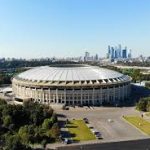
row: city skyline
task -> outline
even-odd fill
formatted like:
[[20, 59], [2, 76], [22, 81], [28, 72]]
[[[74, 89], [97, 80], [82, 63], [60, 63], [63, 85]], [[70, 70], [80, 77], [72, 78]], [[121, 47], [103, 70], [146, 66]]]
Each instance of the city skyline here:
[[86, 50], [92, 54], [97, 54], [101, 57], [105, 57], [107, 52], [107, 45], [117, 45], [119, 44], [124, 45], [132, 49], [133, 58], [140, 55], [149, 56], [150, 54], [149, 40], [150, 36], [150, 20], [148, 19], [150, 14], [150, 1], [146, 0], [126, 0], [122, 1], [118, 0], [99, 0], [90, 1], [84, 0], [80, 1], [66, 0], [59, 1], [55, 0], [50, 1], [46, 0], [42, 1], [38, 0], [25, 1], [13, 0], [5, 0], [7, 1], [0, 0], [0, 57], [32, 58], [49, 57], [64, 57], [83, 56]]

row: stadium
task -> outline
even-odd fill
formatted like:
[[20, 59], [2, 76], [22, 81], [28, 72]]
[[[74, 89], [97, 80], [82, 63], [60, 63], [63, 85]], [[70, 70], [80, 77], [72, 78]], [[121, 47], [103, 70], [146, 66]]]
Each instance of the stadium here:
[[89, 105], [90, 106], [99, 106], [105, 104], [111, 104], [116, 105], [123, 101], [127, 99], [130, 94], [130, 86], [131, 78], [118, 72], [107, 69], [94, 66], [82, 65], [65, 65], [61, 66], [48, 66], [36, 67], [19, 74], [12, 79], [12, 84], [13, 92], [16, 98], [24, 101], [29, 100], [36, 102], [47, 104], [57, 104], [79, 106]]

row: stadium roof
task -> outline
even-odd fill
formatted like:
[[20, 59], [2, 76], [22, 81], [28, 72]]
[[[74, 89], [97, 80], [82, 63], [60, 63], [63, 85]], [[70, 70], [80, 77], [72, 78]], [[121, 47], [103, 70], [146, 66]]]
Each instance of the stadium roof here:
[[115, 71], [94, 66], [84, 66], [78, 67], [80, 66], [72, 67], [55, 67], [44, 66], [40, 67], [36, 67], [32, 69], [26, 71], [18, 75], [17, 77], [24, 80], [37, 81], [64, 81], [62, 82], [69, 81], [81, 81], [106, 80], [104, 79], [110, 80], [110, 82], [114, 80], [118, 80], [122, 81], [129, 80], [129, 77]]

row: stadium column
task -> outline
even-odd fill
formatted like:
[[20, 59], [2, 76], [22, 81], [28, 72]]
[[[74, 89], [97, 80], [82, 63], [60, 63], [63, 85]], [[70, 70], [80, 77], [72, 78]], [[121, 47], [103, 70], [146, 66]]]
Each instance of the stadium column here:
[[108, 86], [107, 89], [107, 102], [110, 102], [109, 95], [110, 97], [110, 91]]
[[40, 91], [39, 90], [35, 89], [37, 90], [36, 93], [36, 94], [38, 101], [40, 100], [41, 101], [40, 95]]
[[121, 87], [121, 99], [124, 100], [124, 95], [123, 88], [123, 84]]
[[115, 91], [115, 84], [113, 87], [113, 103], [117, 102], [116, 101], [115, 94], [116, 89]]
[[34, 93], [34, 102], [38, 101], [37, 100], [37, 95], [36, 97], [37, 91], [35, 86]]
[[31, 93], [31, 97], [33, 100], [33, 90], [30, 86]]
[[118, 87], [118, 98], [120, 102], [121, 97], [121, 93], [120, 90], [121, 92], [120, 88], [120, 84]]
[[83, 101], [82, 97], [83, 93], [83, 89], [81, 87], [81, 105], [83, 105]]
[[62, 103], [63, 100], [62, 99], [62, 91], [60, 95], [61, 105]]
[[58, 88], [56, 88], [56, 103], [58, 103]]
[[92, 98], [92, 105], [95, 105], [95, 98], [94, 93], [95, 95], [95, 89], [93, 87]]
[[72, 104], [74, 105], [75, 102], [73, 101], [75, 101], [74, 96], [74, 87], [72, 90], [72, 101], [73, 99]]
[[128, 94], [127, 96], [127, 83], [125, 86], [125, 96], [127, 99]]
[[51, 102], [51, 92], [50, 87], [48, 93], [49, 93], [48, 96], [49, 94], [48, 100], [50, 104]]
[[125, 99], [125, 85], [123, 84], [122, 90], [123, 94], [122, 92], [123, 98], [124, 101]]
[[121, 101], [121, 95], [122, 97], [121, 92], [121, 86], [119, 84], [119, 98]]
[[38, 101], [37, 96], [37, 90], [35, 86], [35, 88], [34, 91], [35, 89], [34, 94], [34, 102]]
[[40, 92], [37, 88], [36, 91], [36, 96], [39, 103], [40, 96], [39, 92]]
[[128, 84], [126, 85], [127, 97], [129, 94], [129, 85]]
[[129, 95], [131, 91], [131, 86], [128, 82], [127, 89], [127, 94], [129, 97]]
[[44, 96], [44, 91], [42, 87], [42, 101], [43, 105], [45, 102], [44, 101], [45, 97]]
[[102, 86], [100, 89], [100, 104], [102, 105], [103, 100], [102, 91]]
[[66, 89], [64, 89], [64, 104], [66, 104]]
[[85, 92], [87, 96], [88, 93], [88, 106], [89, 104], [90, 98], [91, 90], [88, 92], [86, 88]]
[[48, 94], [46, 89], [45, 94], [46, 105], [48, 102]]

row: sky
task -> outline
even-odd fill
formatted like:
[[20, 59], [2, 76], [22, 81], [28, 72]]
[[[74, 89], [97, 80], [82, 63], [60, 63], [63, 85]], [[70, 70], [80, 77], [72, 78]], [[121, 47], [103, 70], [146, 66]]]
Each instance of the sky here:
[[106, 56], [108, 45], [115, 46], [119, 44], [123, 47], [127, 46], [128, 49], [132, 49], [132, 55], [136, 57], [141, 54], [145, 56], [150, 56], [150, 0], [0, 0], [0, 57], [32, 58], [47, 57], [54, 57], [83, 56], [85, 51], [89, 51], [91, 55], [97, 54], [101, 57]]

